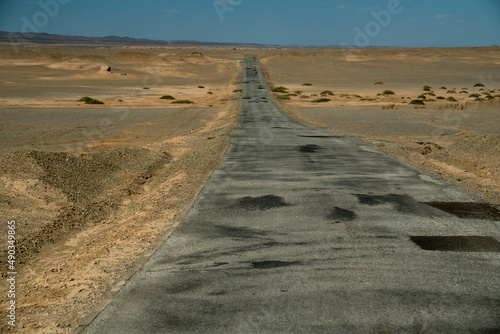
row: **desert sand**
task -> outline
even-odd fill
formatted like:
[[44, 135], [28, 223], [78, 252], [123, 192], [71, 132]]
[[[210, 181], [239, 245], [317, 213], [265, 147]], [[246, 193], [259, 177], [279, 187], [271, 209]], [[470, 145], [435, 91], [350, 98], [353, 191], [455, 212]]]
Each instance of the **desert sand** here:
[[[90, 311], [148, 250], [154, 249], [175, 227], [209, 174], [217, 165], [230, 140], [230, 134], [237, 121], [240, 92], [232, 92], [239, 87], [242, 54], [235, 52], [211, 50], [126, 49], [23, 47], [16, 51], [7, 44], [0, 48], [0, 118], [1, 122], [0, 173], [0, 209], [4, 220], [15, 220], [17, 228], [17, 323], [21, 332], [62, 333], [71, 332]], [[6, 237], [0, 241], [2, 273], [6, 272]], [[77, 101], [86, 95], [105, 103], [90, 105]], [[180, 100], [190, 100], [193, 104], [172, 104]], [[1, 299], [3, 309], [8, 301], [4, 294]], [[2, 224], [1, 232], [5, 237], [7, 224]], [[170, 94], [175, 100], [159, 99]], [[7, 292], [6, 279], [0, 288]], [[4, 323], [1, 330], [7, 330], [11, 327]]]
[[[406, 162], [414, 167], [442, 177], [482, 195], [486, 202], [500, 205], [500, 98], [500, 48], [484, 48], [335, 50], [268, 50], [56, 47], [24, 46], [17, 49], [2, 44], [0, 51], [0, 208], [4, 220], [16, 219], [18, 238], [18, 331], [29, 333], [69, 333], [127, 273], [175, 229], [210, 173], [218, 164], [230, 141], [230, 135], [238, 120], [242, 59], [249, 53], [256, 54], [262, 64], [270, 87], [285, 86], [289, 93], [275, 93], [276, 99], [293, 118], [349, 136]], [[90, 105], [78, 100], [87, 96], [105, 103]], [[410, 102], [425, 94], [425, 105], [413, 106]], [[4, 268], [6, 239], [1, 239], [1, 259]], [[171, 104], [180, 100], [190, 100], [193, 104]], [[331, 99], [326, 102], [312, 103], [319, 98]], [[395, 95], [383, 95], [384, 90], [392, 90]], [[0, 234], [6, 236], [6, 227], [3, 223]], [[9, 301], [1, 296], [1, 308]], [[159, 99], [170, 94], [175, 100]], [[7, 289], [3, 280], [0, 289]]]

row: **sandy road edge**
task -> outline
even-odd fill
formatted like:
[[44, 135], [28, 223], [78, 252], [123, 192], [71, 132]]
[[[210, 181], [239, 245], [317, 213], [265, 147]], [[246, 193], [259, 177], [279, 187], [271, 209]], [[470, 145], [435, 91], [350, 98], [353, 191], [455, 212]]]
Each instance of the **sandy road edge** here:
[[[199, 196], [210, 180], [215, 172], [222, 163], [223, 159], [227, 152], [231, 147], [233, 141], [230, 140], [217, 158], [217, 166], [209, 171], [202, 183], [198, 186], [191, 198], [181, 209], [174, 222], [165, 234], [161, 237], [133, 264], [132, 268], [120, 277], [117, 282], [99, 304], [95, 306], [91, 313], [89, 314], [80, 321], [78, 327], [72, 332], [75, 334], [83, 333], [85, 330], [110, 303], [114, 298], [134, 275], [141, 270], [144, 265], [151, 257], [170, 237], [176, 230], [190, 210], [198, 200]], [[228, 135], [230, 135], [238, 124], [237, 122]]]

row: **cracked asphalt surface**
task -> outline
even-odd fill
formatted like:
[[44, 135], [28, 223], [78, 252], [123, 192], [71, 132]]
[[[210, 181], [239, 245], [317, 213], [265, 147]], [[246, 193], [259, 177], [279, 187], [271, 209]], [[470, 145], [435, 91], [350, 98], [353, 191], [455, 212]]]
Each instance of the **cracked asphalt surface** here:
[[500, 223], [495, 214], [488, 218], [453, 214], [453, 208], [464, 208], [462, 203], [477, 202], [477, 198], [440, 180], [419, 173], [371, 148], [324, 130], [313, 129], [289, 118], [273, 101], [265, 85], [257, 62], [250, 56], [246, 59], [240, 120], [231, 148], [182, 223], [170, 237], [87, 328], [86, 333], [423, 333], [500, 333]]

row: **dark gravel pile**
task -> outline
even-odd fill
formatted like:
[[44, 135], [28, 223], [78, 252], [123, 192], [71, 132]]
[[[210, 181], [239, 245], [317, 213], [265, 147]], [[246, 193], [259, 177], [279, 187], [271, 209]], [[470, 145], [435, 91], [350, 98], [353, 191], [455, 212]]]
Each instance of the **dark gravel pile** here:
[[[123, 199], [139, 191], [140, 187], [150, 179], [156, 171], [170, 162], [170, 156], [164, 152], [156, 152], [143, 148], [122, 148], [106, 150], [94, 153], [88, 153], [77, 156], [68, 153], [32, 151], [11, 153], [0, 158], [0, 176], [12, 179], [18, 179], [27, 178], [40, 180], [45, 187], [46, 191], [40, 191], [35, 195], [41, 199], [50, 199], [48, 192], [52, 189], [57, 189], [68, 198], [67, 205], [60, 208], [54, 221], [28, 221], [26, 227], [18, 234], [17, 245], [17, 255], [19, 263], [24, 263], [33, 254], [38, 252], [45, 243], [63, 239], [65, 234], [73, 230], [78, 230], [104, 219], [114, 210], [116, 210]], [[3, 208], [12, 215], [16, 212], [14, 201], [8, 199], [24, 196], [13, 188], [6, 197], [0, 199]], [[3, 268], [6, 256], [0, 255], [0, 264]]]

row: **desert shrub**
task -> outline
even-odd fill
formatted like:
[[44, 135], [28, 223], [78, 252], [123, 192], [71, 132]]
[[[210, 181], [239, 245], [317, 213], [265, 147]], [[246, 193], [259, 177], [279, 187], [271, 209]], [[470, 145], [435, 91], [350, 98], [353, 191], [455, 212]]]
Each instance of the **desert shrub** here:
[[305, 95], [304, 95], [299, 98], [301, 99], [306, 99], [311, 98], [309, 96]]
[[311, 94], [311, 96], [317, 97], [319, 95], [315, 94]]
[[428, 102], [434, 102], [437, 100], [433, 99], [427, 99]]
[[380, 81], [378, 81], [373, 84], [375, 85], [383, 85], [384, 83]]
[[429, 93], [425, 93], [426, 95], [431, 96], [436, 96], [436, 94], [432, 92], [427, 92]]
[[391, 90], [385, 90], [382, 94], [387, 96], [390, 95], [395, 95], [395, 93]]
[[423, 88], [423, 91], [431, 91], [431, 87], [427, 85], [426, 84]]
[[241, 93], [244, 91], [241, 89], [237, 89], [232, 91], [234, 92], [232, 93]]
[[303, 93], [302, 91], [298, 90], [293, 92], [298, 95], [299, 95]]
[[422, 100], [415, 99], [415, 100], [410, 101], [409, 103], [413, 105], [425, 105], [425, 102]]
[[196, 87], [202, 89], [206, 87], [199, 85], [201, 86]]
[[477, 83], [473, 86], [476, 87], [484, 87], [484, 84], [480, 83]]
[[230, 101], [227, 99], [222, 99], [219, 101], [224, 102]]
[[289, 93], [284, 95], [285, 96], [290, 96], [288, 97], [294, 96], [298, 96], [298, 95], [293, 93]]
[[149, 90], [151, 88], [147, 87], [143, 87], [144, 90]]
[[277, 86], [279, 87], [276, 87], [271, 90], [272, 92], [281, 93], [288, 93], [288, 88], [281, 86]]
[[312, 86], [312, 84], [310, 83], [306, 83], [302, 84], [302, 86]]
[[479, 98], [477, 98], [473, 101], [482, 102], [480, 101], [485, 101], [485, 99], [483, 98], [477, 97]]
[[173, 96], [169, 95], [165, 95], [161, 97], [159, 98], [161, 99], [172, 100], [176, 100], [175, 99]]
[[456, 90], [454, 89], [450, 89], [452, 90], [447, 90], [447, 92], [445, 93], [452, 94], [456, 93]]
[[488, 100], [492, 100], [495, 98], [491, 95], [487, 95], [485, 98]]
[[393, 104], [388, 104], [390, 105], [386, 105], [381, 108], [383, 109], [394, 109], [395, 107], [395, 105]]
[[438, 100], [445, 100], [445, 97], [439, 96], [435, 98]]
[[179, 100], [177, 101], [173, 101], [172, 104], [192, 104], [195, 102], [188, 100]]
[[443, 86], [441, 87], [439, 88], [445, 90], [447, 89], [445, 86]]
[[282, 95], [281, 96], [277, 96], [278, 99], [285, 100], [289, 100], [291, 99], [290, 96]]
[[451, 96], [449, 97], [445, 100], [453, 102], [457, 102], [457, 100], [453, 97]]
[[91, 98], [87, 96], [86, 96], [81, 98], [76, 102], [85, 102], [85, 104], [103, 104], [105, 103], [96, 99]]
[[318, 99], [311, 101], [313, 103], [322, 103], [331, 101], [331, 99], [325, 98], [322, 98]]
[[374, 101], [377, 99], [371, 98], [362, 98], [359, 100], [364, 101]]
[[121, 99], [120, 99], [118, 100], [116, 101], [118, 102], [125, 102]]
[[330, 91], [326, 90], [328, 91], [324, 91], [320, 93], [321, 96], [325, 96], [329, 95], [330, 96], [334, 96], [334, 93]]
[[465, 93], [466, 95], [468, 92], [469, 91], [465, 91], [463, 90], [458, 93], [463, 94]]
[[426, 96], [422, 94], [423, 95], [421, 95], [416, 98], [421, 99], [426, 99], [427, 97]]

